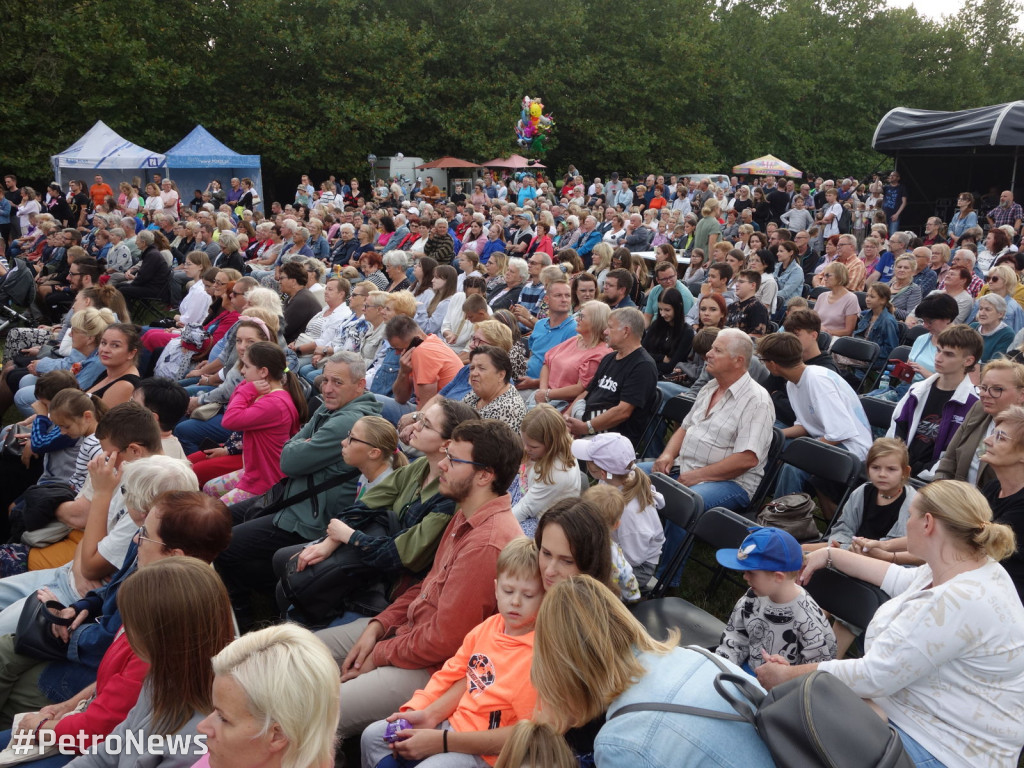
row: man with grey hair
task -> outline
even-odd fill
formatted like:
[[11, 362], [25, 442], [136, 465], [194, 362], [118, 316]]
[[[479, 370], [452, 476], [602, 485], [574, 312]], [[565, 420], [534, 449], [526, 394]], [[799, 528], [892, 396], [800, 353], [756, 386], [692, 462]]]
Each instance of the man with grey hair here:
[[[970, 284], [965, 287], [972, 297], [976, 298], [982, 287], [984, 287], [984, 282], [975, 269], [977, 258], [976, 254], [972, 250], [965, 248], [960, 248], [953, 255], [950, 262], [951, 266], [958, 266], [967, 269], [971, 274], [971, 279]], [[938, 286], [938, 290], [945, 290], [945, 277], [944, 275]]]
[[321, 405], [297, 434], [285, 443], [280, 454], [280, 470], [286, 479], [281, 498], [288, 499], [330, 480], [336, 480], [337, 484], [301, 501], [286, 506], [276, 514], [263, 516], [245, 522], [247, 512], [261, 502], [261, 497], [230, 506], [235, 523], [231, 545], [214, 562], [229, 592], [239, 626], [245, 633], [253, 621], [250, 598], [253, 591], [271, 593], [276, 582], [272, 564], [273, 555], [280, 548], [312, 541], [323, 536], [330, 518], [328, 510], [348, 507], [356, 498], [358, 472], [345, 463], [339, 445], [349, 434], [354, 423], [364, 416], [379, 415], [382, 408], [374, 396], [365, 392], [365, 363], [358, 353], [343, 351], [329, 357], [323, 369], [321, 383]]
[[627, 437], [636, 446], [640, 441], [654, 405], [657, 388], [658, 373], [655, 361], [641, 345], [645, 325], [642, 313], [634, 307], [611, 311], [605, 336], [612, 351], [601, 360], [587, 390], [581, 393], [570, 407], [566, 422], [572, 435], [578, 438], [606, 431], [615, 431]]
[[[750, 376], [748, 370], [753, 354], [753, 345], [749, 337], [737, 329], [728, 328], [720, 331], [706, 356], [706, 368], [713, 378], [699, 391], [695, 404], [656, 461], [640, 468], [676, 475], [678, 480], [701, 496], [706, 507], [723, 506], [735, 511], [744, 510], [763, 476], [773, 434], [775, 411], [769, 392]], [[666, 547], [679, 541], [678, 529], [667, 531]]]
[[640, 214], [635, 213], [630, 215], [625, 227], [626, 231], [625, 238], [623, 242], [624, 246], [631, 252], [637, 252], [649, 250], [651, 241], [654, 235], [653, 231], [643, 224], [643, 219]]

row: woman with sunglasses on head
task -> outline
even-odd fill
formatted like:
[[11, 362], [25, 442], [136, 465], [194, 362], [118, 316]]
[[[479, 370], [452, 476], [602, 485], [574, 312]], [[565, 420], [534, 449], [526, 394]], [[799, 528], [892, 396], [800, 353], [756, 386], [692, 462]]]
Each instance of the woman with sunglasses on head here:
[[[385, 575], [395, 579], [402, 573], [418, 574], [429, 569], [440, 537], [455, 510], [455, 502], [439, 494], [439, 464], [445, 457], [445, 448], [456, 426], [464, 421], [479, 418], [477, 413], [467, 404], [437, 397], [418, 413], [408, 436], [408, 445], [424, 455], [407, 466], [399, 466], [402, 459], [395, 459], [392, 472], [361, 493], [355, 505], [336, 512], [349, 512], [359, 509], [392, 509], [399, 519], [400, 531], [395, 537], [372, 537], [357, 531], [336, 516], [328, 525], [326, 538], [316, 543], [283, 548], [274, 557], [275, 572], [282, 577], [289, 559], [298, 556], [297, 570], [315, 567], [345, 543], [353, 547], [364, 564], [380, 570]], [[364, 417], [354, 426], [355, 440], [350, 436], [343, 441], [343, 458], [363, 463], [360, 452], [372, 453], [374, 447], [384, 452], [393, 445], [390, 456], [398, 449], [397, 436], [385, 430], [376, 417]], [[353, 613], [342, 617], [342, 622], [360, 617]], [[361, 441], [364, 435], [372, 447]], [[313, 621], [329, 617], [308, 617]]]

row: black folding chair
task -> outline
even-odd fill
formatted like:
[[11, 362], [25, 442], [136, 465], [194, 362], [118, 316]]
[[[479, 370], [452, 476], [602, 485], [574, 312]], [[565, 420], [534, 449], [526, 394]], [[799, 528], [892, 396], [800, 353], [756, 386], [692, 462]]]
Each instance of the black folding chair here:
[[692, 409], [696, 399], [696, 395], [685, 392], [674, 396], [666, 400], [662, 408], [662, 419], [666, 422], [670, 422], [681, 423]]
[[[672, 523], [687, 532], [691, 531], [695, 522], [704, 513], [704, 502], [700, 496], [677, 481], [662, 473], [651, 474], [652, 485], [664, 496], [665, 506], [658, 512], [664, 523]], [[677, 573], [683, 567], [694, 537], [688, 533], [675, 552], [663, 551], [661, 559], [666, 565], [662, 575], [650, 590], [650, 598], [662, 598]], [[647, 585], [640, 585], [643, 592]]]
[[651, 406], [651, 414], [642, 432], [641, 432], [636, 454], [639, 457], [644, 457], [648, 449], [664, 423], [663, 417], [660, 413], [663, 400], [663, 394], [660, 389], [655, 388], [654, 397], [654, 401]]
[[776, 427], [773, 431], [772, 439], [767, 457], [763, 476], [752, 496], [747, 507], [741, 514], [751, 521], [755, 520], [758, 513], [766, 501], [781, 465], [780, 460], [785, 442], [785, 438], [782, 430]]
[[[660, 640], [665, 640], [672, 629], [680, 630], [679, 645], [695, 644], [709, 649], [717, 647], [725, 628], [724, 622], [690, 602], [678, 597], [665, 597], [644, 601], [629, 609], [651, 635]], [[702, 541], [715, 548], [737, 548], [748, 533], [749, 521], [737, 514], [720, 506], [706, 511], [694, 522], [691, 537], [694, 541]], [[724, 576], [717, 572], [711, 585], [719, 584]], [[726, 570], [716, 562], [714, 568], [722, 573]], [[700, 562], [691, 557], [690, 562]]]
[[821, 286], [822, 287], [816, 287], [811, 290], [809, 296], [807, 297], [809, 305], [813, 308], [819, 296], [824, 293], [829, 292], [829, 288]]
[[851, 337], [838, 337], [831, 347], [832, 354], [843, 356], [862, 364], [864, 375], [858, 382], [854, 376], [852, 382], [849, 377], [843, 377], [859, 392], [865, 385], [868, 380], [868, 375], [874, 367], [879, 356], [880, 348], [878, 344], [866, 339]]
[[923, 325], [918, 325], [913, 327], [909, 327], [907, 330], [904, 342], [908, 345], [912, 346], [914, 342], [919, 337], [929, 332]]
[[832, 343], [833, 337], [827, 332], [823, 331], [819, 331], [817, 338], [818, 349], [822, 352], [828, 351]]
[[889, 361], [898, 360], [905, 362], [908, 361], [911, 350], [911, 346], [907, 345], [902, 345], [894, 348], [889, 354]]
[[821, 608], [855, 627], [862, 629], [866, 628], [880, 605], [890, 599], [880, 588], [837, 571], [828, 569], [820, 569], [813, 574], [810, 581], [805, 587], [810, 596], [818, 603]]
[[863, 394], [859, 399], [867, 417], [870, 425], [874, 430], [880, 430], [883, 434], [888, 431], [892, 421], [892, 417], [896, 407], [896, 403], [872, 397]]
[[866, 301], [867, 291], [856, 291], [854, 293], [858, 300], [861, 312], [867, 309]]
[[807, 437], [799, 437], [788, 444], [783, 451], [781, 463], [800, 469], [817, 478], [841, 485], [843, 489], [841, 496], [837, 501], [837, 509], [841, 509], [853, 488], [858, 484], [862, 465], [861, 460], [845, 449]]

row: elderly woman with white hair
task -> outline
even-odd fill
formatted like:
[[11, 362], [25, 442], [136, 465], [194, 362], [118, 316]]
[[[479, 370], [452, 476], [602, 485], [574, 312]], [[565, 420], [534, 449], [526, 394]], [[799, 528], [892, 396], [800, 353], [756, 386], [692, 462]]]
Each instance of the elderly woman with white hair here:
[[508, 259], [508, 263], [504, 276], [506, 286], [490, 299], [489, 304], [492, 310], [508, 309], [513, 305], [517, 303], [524, 284], [529, 276], [529, 268], [527, 263], [524, 259], [517, 257]]
[[338, 667], [324, 645], [309, 631], [295, 624], [282, 624], [246, 634], [229, 645], [213, 658], [213, 712], [198, 724], [198, 731], [205, 736], [209, 752], [196, 764], [196, 768], [249, 768], [257, 765], [269, 768], [328, 768], [334, 764], [335, 732], [339, 716], [340, 675]]
[[1004, 354], [1010, 346], [1014, 338], [1014, 331], [1004, 321], [1007, 309], [1007, 302], [1002, 296], [993, 293], [983, 295], [976, 301], [974, 310], [975, 322], [970, 323], [970, 327], [976, 329], [982, 336], [984, 340], [984, 347], [980, 363], [984, 364], [995, 357]]
[[411, 284], [407, 274], [410, 266], [410, 260], [407, 253], [402, 250], [393, 250], [383, 255], [384, 270], [389, 280], [386, 290], [389, 294], [404, 290], [409, 290]]
[[348, 265], [352, 256], [358, 249], [359, 243], [356, 237], [356, 228], [350, 223], [342, 223], [339, 228], [338, 233], [338, 238], [331, 250], [330, 257], [331, 267], [344, 266]]
[[221, 252], [213, 261], [213, 266], [223, 270], [229, 268], [237, 270], [240, 273], [244, 271], [244, 263], [238, 238], [234, 232], [221, 230], [218, 241]]

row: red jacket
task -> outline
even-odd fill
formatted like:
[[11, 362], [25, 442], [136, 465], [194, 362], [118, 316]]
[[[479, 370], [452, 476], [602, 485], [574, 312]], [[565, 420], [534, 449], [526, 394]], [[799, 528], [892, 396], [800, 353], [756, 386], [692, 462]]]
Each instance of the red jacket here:
[[97, 694], [84, 712], [66, 715], [53, 727], [58, 739], [63, 735], [76, 736], [81, 731], [88, 735], [103, 737], [111, 733], [116, 726], [126, 719], [128, 713], [137, 702], [149, 665], [138, 657], [131, 648], [123, 629], [117, 636], [102, 658], [97, 673]]

